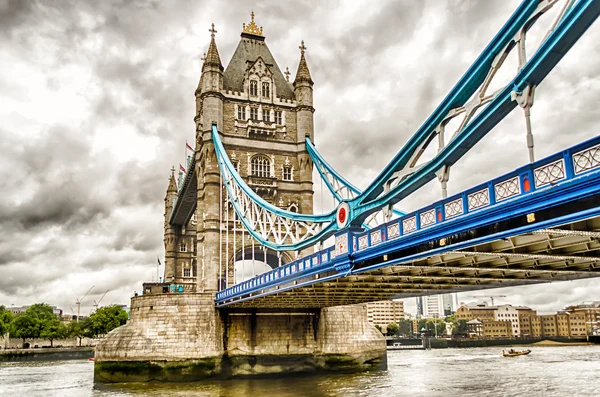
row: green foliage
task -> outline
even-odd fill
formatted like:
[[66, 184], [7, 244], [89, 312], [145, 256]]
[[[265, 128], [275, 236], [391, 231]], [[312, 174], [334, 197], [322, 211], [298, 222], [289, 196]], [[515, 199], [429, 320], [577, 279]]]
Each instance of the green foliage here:
[[14, 317], [12, 312], [11, 311], [6, 309], [5, 307], [0, 305], [0, 338], [1, 338], [7, 333], [10, 331], [10, 327], [11, 323], [12, 322]]
[[468, 332], [467, 321], [465, 320], [457, 320], [453, 325], [452, 330], [452, 334], [456, 336], [466, 336]]
[[396, 323], [391, 323], [387, 325], [387, 335], [389, 336], [393, 336], [397, 335], [399, 328], [398, 324]]
[[67, 328], [67, 333], [69, 337], [75, 338], [79, 338], [79, 346], [81, 346], [83, 337], [87, 336], [86, 335], [86, 331], [91, 325], [91, 318], [85, 318], [78, 322], [74, 320], [70, 322]]
[[50, 341], [52, 347], [54, 339], [63, 339], [67, 337], [68, 333], [67, 328], [62, 322], [56, 318], [48, 321], [45, 326], [40, 335], [42, 338], [51, 340]]
[[442, 320], [431, 320], [431, 319], [426, 322], [426, 329], [431, 333], [429, 334], [440, 336], [445, 334], [446, 325], [444, 321]]
[[90, 316], [91, 322], [90, 326], [86, 328], [89, 331], [85, 334], [93, 337], [105, 335], [114, 329], [126, 323], [128, 318], [127, 312], [121, 307], [117, 305], [111, 305], [99, 309]]
[[376, 324], [375, 327], [376, 328], [383, 334], [383, 333], [382, 329], [380, 325]]
[[32, 305], [23, 313], [19, 315], [12, 321], [11, 327], [11, 334], [23, 340], [23, 344], [25, 344], [26, 339], [42, 338], [42, 333], [48, 324], [55, 321], [59, 322], [58, 317], [53, 313], [53, 309], [49, 305], [41, 303]]
[[400, 319], [398, 322], [398, 335], [403, 336], [411, 336], [412, 334], [412, 323], [410, 320], [404, 319]]

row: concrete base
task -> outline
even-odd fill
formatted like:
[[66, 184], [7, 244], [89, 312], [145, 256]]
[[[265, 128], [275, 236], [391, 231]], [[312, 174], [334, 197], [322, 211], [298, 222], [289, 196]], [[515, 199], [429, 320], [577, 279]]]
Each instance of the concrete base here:
[[130, 323], [108, 334], [96, 348], [95, 382], [193, 381], [213, 377], [239, 377], [266, 376], [284, 373], [301, 373], [321, 371], [350, 372], [385, 369], [387, 364], [385, 338], [367, 320], [366, 306], [362, 305], [321, 309], [318, 313], [280, 313], [274, 314], [240, 313], [230, 314], [214, 310], [214, 294], [172, 294], [149, 295], [132, 298]]

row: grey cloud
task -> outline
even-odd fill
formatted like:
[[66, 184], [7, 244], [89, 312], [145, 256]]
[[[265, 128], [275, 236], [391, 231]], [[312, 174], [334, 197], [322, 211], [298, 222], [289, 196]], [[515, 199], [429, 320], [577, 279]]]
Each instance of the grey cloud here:
[[[64, 278], [73, 277], [77, 285], [98, 284], [86, 302], [88, 308], [107, 289], [112, 289], [103, 302], [127, 302], [130, 293], [153, 274], [157, 254], [162, 255], [163, 200], [170, 166], [182, 160], [184, 140], [193, 141], [194, 93], [200, 74], [200, 56], [208, 48], [210, 22], [217, 24], [217, 43], [223, 63], [227, 63], [239, 39], [242, 23], [248, 22], [252, 6], [280, 67], [295, 72], [299, 58], [298, 43], [303, 38], [308, 46], [307, 59], [315, 84], [315, 115], [317, 147], [327, 159], [356, 185], [363, 187], [382, 169], [446, 94], [512, 12], [519, 1], [421, 2], [379, 2], [380, 11], [371, 15], [345, 16], [338, 12], [345, 2], [295, 2], [263, 1], [252, 4], [242, 0], [225, 3], [221, 1], [128, 1], [0, 2], [0, 42], [4, 50], [28, 68], [26, 79], [0, 64], [0, 100], [25, 105], [1, 114], [3, 120], [27, 123], [27, 136], [17, 126], [0, 126], [0, 178], [5, 195], [0, 198], [0, 299], [30, 303], [38, 297], [68, 306], [87, 289], [73, 291]], [[539, 94], [558, 92], [553, 100], [537, 99], [533, 112], [536, 143], [541, 156], [594, 135], [600, 115], [594, 106], [598, 101], [597, 65], [600, 46], [594, 36], [594, 28], [573, 51], [580, 61], [558, 68], [539, 89]], [[452, 170], [450, 188], [456, 192], [526, 163], [522, 120], [514, 116], [499, 126]], [[94, 133], [126, 123], [137, 135], [160, 142], [155, 159], [119, 161], [109, 152], [99, 152], [91, 144]], [[39, 119], [33, 96], [47, 89], [58, 97], [73, 88], [87, 111], [77, 123]], [[519, 299], [551, 309], [563, 304], [550, 292], [583, 300], [598, 283], [587, 281], [509, 290]], [[406, 48], [417, 41], [417, 28], [424, 25], [433, 36], [432, 43], [419, 56], [389, 57], [389, 52]], [[435, 180], [401, 204], [403, 208], [417, 208], [439, 198], [439, 186]], [[75, 87], [60, 74], [68, 69], [90, 74], [91, 87]], [[329, 27], [339, 27], [346, 32], [337, 38]], [[29, 78], [44, 85], [30, 91]], [[124, 144], [117, 139], [114, 148]]]

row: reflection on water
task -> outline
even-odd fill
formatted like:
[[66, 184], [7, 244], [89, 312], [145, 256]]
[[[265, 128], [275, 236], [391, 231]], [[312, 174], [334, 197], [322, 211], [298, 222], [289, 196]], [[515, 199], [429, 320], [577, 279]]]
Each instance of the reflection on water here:
[[167, 384], [154, 383], [140, 384], [93, 385], [93, 363], [86, 361], [74, 361], [22, 363], [0, 363], [0, 396], [35, 397], [39, 396], [84, 397], [152, 397], [156, 396], [185, 397], [223, 396], [232, 397], [251, 396], [255, 397], [342, 396], [412, 396], [558, 396], [600, 396], [600, 346], [571, 346], [567, 347], [534, 347], [531, 355], [512, 358], [501, 358], [501, 348], [445, 349], [426, 351], [392, 351], [388, 353], [388, 371], [358, 374], [321, 375], [199, 382], [195, 383]]

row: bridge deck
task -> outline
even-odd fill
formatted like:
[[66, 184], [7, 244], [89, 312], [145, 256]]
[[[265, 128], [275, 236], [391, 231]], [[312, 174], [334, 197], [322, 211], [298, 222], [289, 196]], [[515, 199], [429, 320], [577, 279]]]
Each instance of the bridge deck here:
[[216, 307], [280, 308], [311, 308], [350, 304], [395, 298], [520, 285], [600, 276], [600, 162], [600, 136], [566, 150], [387, 223], [369, 231], [345, 230], [336, 235], [336, 247], [323, 250], [217, 293]]
[[[434, 294], [543, 283], [552, 281], [571, 280], [600, 276], [600, 256], [592, 256], [600, 251], [600, 216], [564, 225], [559, 229], [544, 229], [529, 233], [506, 237], [454, 251], [450, 251], [410, 261], [400, 261], [394, 264], [327, 280], [328, 274], [312, 276], [312, 280], [296, 280], [266, 290], [258, 296], [243, 298], [221, 306], [229, 308], [313, 308], [342, 305]], [[305, 285], [297, 287], [302, 281]]]

